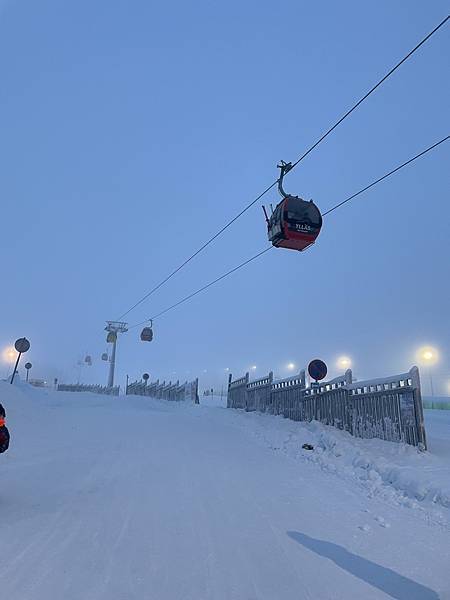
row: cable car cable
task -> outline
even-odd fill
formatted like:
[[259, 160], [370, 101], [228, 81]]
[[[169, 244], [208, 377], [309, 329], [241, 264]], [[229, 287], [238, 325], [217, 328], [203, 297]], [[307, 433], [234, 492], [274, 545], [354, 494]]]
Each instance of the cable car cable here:
[[[270, 246], [252, 257], [241, 263], [237, 266], [185, 297], [179, 301], [158, 313], [154, 316], [143, 321], [133, 325], [128, 328], [129, 330], [138, 327], [156, 319], [173, 309], [186, 302], [192, 298], [245, 266], [260, 256], [264, 254], [274, 246]], [[441, 144], [450, 139], [450, 136], [446, 136], [437, 142], [427, 148], [374, 181], [329, 209], [323, 213], [323, 216], [327, 215], [339, 208], [348, 202], [392, 175], [419, 158], [437, 147]]]
[[437, 142], [405, 162], [395, 168], [386, 174], [379, 178], [349, 197], [322, 213], [322, 217], [327, 215], [356, 197], [369, 189], [382, 181], [401, 169], [432, 150], [441, 144], [450, 139], [450, 136], [446, 136]]
[[129, 329], [137, 327], [146, 323], [151, 320], [153, 321], [174, 308], [182, 304], [213, 285], [217, 283], [248, 264], [257, 258], [273, 248], [273, 246], [269, 246], [255, 255], [241, 263], [237, 266], [227, 272], [219, 277], [200, 288], [169, 307], [160, 312], [151, 318], [131, 326]]
[[168, 281], [185, 266], [194, 258], [199, 254], [218, 237], [247, 210], [267, 193], [271, 189], [276, 185], [278, 180], [276, 180], [249, 205], [244, 209], [230, 221], [212, 237], [206, 242], [194, 253], [173, 271], [164, 279], [117, 319], [119, 321], [123, 319], [128, 314], [148, 298]]
[[[353, 112], [358, 107], [380, 86], [425, 43], [448, 21], [450, 16], [447, 16], [391, 69], [350, 109], [331, 127], [302, 155], [292, 165], [291, 171], [295, 167], [305, 158]], [[229, 221], [190, 256], [166, 277], [119, 317], [116, 321], [120, 321], [133, 310], [159, 289], [206, 248], [226, 230], [278, 183], [278, 178], [247, 205], [234, 217]]]
[[405, 56], [381, 79], [350, 109], [326, 132], [322, 136], [319, 140], [304, 153], [297, 161], [292, 164], [291, 170], [309, 154], [314, 149], [335, 129], [382, 84], [428, 40], [435, 33], [449, 20], [450, 16], [447, 16]]

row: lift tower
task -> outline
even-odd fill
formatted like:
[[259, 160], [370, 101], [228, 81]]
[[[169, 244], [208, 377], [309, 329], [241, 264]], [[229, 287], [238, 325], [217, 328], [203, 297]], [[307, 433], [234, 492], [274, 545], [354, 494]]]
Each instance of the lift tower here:
[[104, 330], [108, 332], [107, 338], [107, 342], [113, 344], [110, 362], [110, 366], [107, 387], [113, 387], [114, 383], [114, 379], [115, 363], [116, 355], [117, 337], [118, 333], [124, 333], [128, 331], [127, 324], [128, 323], [116, 321], [107, 321], [107, 325]]

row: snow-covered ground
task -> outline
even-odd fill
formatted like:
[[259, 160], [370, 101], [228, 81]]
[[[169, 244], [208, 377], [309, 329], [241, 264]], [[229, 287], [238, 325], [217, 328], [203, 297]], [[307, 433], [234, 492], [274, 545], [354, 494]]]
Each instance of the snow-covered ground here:
[[[374, 439], [368, 440], [356, 439], [346, 432], [314, 422], [310, 423], [298, 423], [264, 414], [240, 412], [239, 424], [267, 446], [292, 458], [313, 462], [323, 470], [361, 487], [371, 496], [379, 496], [396, 504], [401, 504], [417, 510], [420, 516], [448, 524], [450, 517], [450, 411], [429, 410], [425, 413], [429, 452], [420, 452], [415, 447]], [[309, 452], [301, 449], [304, 443], [312, 444], [315, 451]], [[277, 422], [274, 427], [274, 418]]]
[[[426, 411], [430, 452], [418, 453], [415, 449], [375, 440], [360, 440], [318, 424], [293, 423], [278, 417], [224, 409], [221, 399], [202, 397], [200, 406], [171, 403], [138, 397], [104, 397], [91, 394], [60, 393], [0, 383], [0, 400], [6, 408], [13, 443], [7, 454], [0, 456], [0, 592], [4, 600], [332, 600], [395, 598], [405, 600], [450, 599], [450, 411]], [[315, 445], [313, 452], [300, 449], [305, 442]]]

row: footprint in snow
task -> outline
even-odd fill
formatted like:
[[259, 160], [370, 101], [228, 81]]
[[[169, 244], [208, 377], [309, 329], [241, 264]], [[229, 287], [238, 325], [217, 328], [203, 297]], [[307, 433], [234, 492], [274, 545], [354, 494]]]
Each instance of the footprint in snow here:
[[383, 517], [379, 516], [378, 515], [375, 519], [381, 527], [388, 528], [390, 527], [390, 525]]

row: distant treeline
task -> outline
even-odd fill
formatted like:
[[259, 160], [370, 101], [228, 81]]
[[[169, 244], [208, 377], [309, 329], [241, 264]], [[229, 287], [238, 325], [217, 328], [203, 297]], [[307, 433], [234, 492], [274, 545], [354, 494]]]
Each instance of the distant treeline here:
[[446, 397], [434, 398], [427, 397], [429, 398], [423, 398], [423, 408], [427, 409], [450, 410], [450, 398]]

